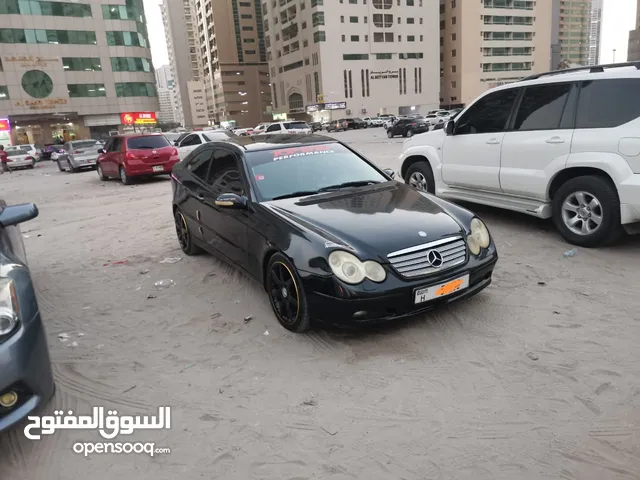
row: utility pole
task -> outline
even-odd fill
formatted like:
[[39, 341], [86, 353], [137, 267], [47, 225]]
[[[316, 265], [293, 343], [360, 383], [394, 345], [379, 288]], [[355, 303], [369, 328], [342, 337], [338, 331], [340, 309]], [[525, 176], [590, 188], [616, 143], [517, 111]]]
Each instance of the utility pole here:
[[613, 49], [613, 63], [615, 63], [615, 61], [616, 49]]

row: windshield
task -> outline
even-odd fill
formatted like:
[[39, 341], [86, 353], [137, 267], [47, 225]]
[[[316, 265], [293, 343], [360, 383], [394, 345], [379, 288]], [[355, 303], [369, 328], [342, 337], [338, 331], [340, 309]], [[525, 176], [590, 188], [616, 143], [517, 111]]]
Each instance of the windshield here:
[[7, 155], [10, 157], [16, 156], [27, 155], [30, 153], [26, 150], [22, 149], [12, 149], [7, 151]]
[[203, 138], [208, 142], [219, 140], [224, 140], [232, 136], [236, 136], [231, 132], [225, 131], [216, 131], [212, 132], [209, 132], [201, 134]]
[[88, 141], [83, 141], [75, 142], [71, 143], [72, 150], [73, 149], [79, 149], [86, 148], [95, 147], [99, 146], [99, 142], [95, 140], [86, 140]]
[[374, 183], [389, 181], [385, 177], [369, 164], [347, 148], [337, 143], [330, 143], [255, 152], [248, 152], [246, 156], [247, 164], [260, 200], [268, 201], [280, 196], [292, 194], [296, 192], [313, 192], [306, 195], [314, 193], [323, 188], [350, 182], [370, 182]]
[[284, 125], [286, 129], [303, 129], [308, 128], [308, 125], [304, 122], [291, 122], [289, 123], [285, 123]]
[[149, 136], [135, 137], [127, 139], [127, 145], [129, 149], [149, 149], [162, 148], [170, 146], [170, 145], [164, 135], [151, 135]]

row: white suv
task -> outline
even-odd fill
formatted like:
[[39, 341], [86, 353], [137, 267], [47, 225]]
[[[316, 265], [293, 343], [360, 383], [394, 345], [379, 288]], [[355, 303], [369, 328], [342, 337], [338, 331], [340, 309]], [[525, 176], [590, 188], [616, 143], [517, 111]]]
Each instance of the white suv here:
[[278, 122], [270, 124], [267, 129], [262, 133], [266, 135], [281, 134], [312, 134], [312, 130], [306, 122], [298, 121], [288, 121], [284, 122]]
[[640, 62], [573, 69], [537, 75], [490, 90], [474, 101], [443, 129], [412, 137], [403, 144], [401, 176], [410, 185], [448, 199], [472, 202], [516, 211], [542, 218], [551, 218], [563, 237], [571, 243], [589, 248], [614, 242], [624, 231], [640, 234]]

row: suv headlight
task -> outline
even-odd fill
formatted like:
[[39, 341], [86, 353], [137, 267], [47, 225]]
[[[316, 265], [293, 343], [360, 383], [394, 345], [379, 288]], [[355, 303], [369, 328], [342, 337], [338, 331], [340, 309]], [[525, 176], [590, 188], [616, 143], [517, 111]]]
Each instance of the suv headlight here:
[[13, 280], [8, 278], [0, 278], [0, 338], [14, 331], [19, 321], [19, 309], [15, 287]]
[[341, 250], [336, 250], [331, 253], [328, 258], [329, 264], [333, 272], [340, 280], [353, 285], [361, 283], [366, 278], [378, 283], [383, 282], [386, 278], [386, 271], [379, 263], [371, 260], [363, 262], [352, 254]]
[[470, 233], [467, 238], [467, 243], [470, 251], [475, 255], [479, 255], [482, 248], [488, 248], [491, 242], [491, 238], [488, 230], [485, 224], [477, 217], [472, 219], [470, 226]]

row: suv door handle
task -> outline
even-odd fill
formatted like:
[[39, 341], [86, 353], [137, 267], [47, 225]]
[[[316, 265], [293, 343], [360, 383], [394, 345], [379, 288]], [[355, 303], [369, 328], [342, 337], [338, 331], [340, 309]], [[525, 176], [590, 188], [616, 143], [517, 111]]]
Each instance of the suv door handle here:
[[492, 145], [495, 145], [500, 144], [500, 141], [498, 140], [499, 139], [493, 138], [489, 140], [485, 143]]
[[565, 143], [565, 140], [558, 136], [554, 136], [546, 140], [546, 143], [553, 144], [558, 144]]

